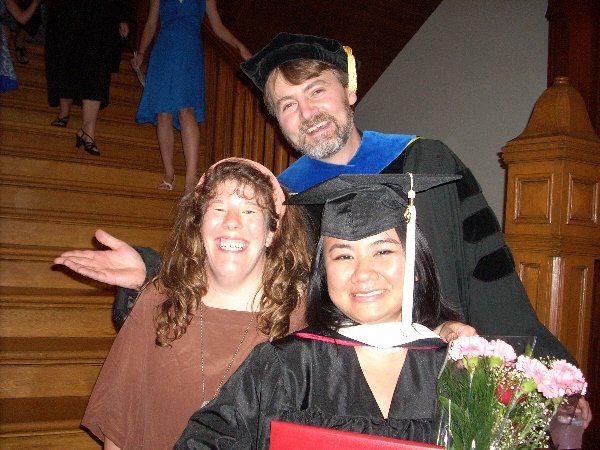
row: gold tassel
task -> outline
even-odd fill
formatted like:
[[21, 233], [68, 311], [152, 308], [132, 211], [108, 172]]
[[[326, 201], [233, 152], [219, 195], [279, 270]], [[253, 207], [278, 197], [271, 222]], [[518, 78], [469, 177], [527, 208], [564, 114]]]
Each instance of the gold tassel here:
[[353, 56], [351, 47], [347, 46], [342, 46], [347, 55], [348, 65], [348, 78], [349, 76], [348, 88], [350, 92], [357, 92], [357, 77], [356, 64], [355, 57]]

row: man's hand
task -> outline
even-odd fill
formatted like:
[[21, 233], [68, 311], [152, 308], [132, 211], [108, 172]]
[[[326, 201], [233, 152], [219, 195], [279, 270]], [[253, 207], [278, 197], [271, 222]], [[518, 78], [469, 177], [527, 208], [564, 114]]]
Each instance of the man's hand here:
[[109, 250], [79, 250], [67, 251], [55, 259], [54, 263], [63, 265], [83, 276], [105, 283], [131, 289], [139, 290], [145, 281], [146, 271], [145, 265], [141, 257], [135, 249], [124, 242], [101, 230], [97, 230], [95, 236], [98, 241], [109, 248]]
[[588, 427], [592, 419], [592, 414], [590, 406], [588, 401], [582, 396], [579, 399], [577, 406], [577, 410], [581, 411], [581, 416], [583, 420], [584, 429]]
[[438, 326], [434, 331], [446, 342], [449, 342], [461, 336], [473, 336], [477, 335], [475, 328], [466, 324], [460, 322], [454, 321], [447, 321]]

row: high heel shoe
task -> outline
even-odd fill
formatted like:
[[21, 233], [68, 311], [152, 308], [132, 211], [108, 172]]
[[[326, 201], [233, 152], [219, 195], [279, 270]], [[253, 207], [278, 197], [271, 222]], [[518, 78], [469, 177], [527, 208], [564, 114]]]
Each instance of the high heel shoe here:
[[62, 117], [61, 118], [60, 115], [56, 117], [56, 119], [51, 122], [51, 126], [62, 128], [68, 127], [67, 126], [69, 119], [69, 115]]
[[[75, 147], [78, 148], [83, 145], [84, 150], [88, 153], [95, 156], [100, 156], [100, 152], [98, 149], [94, 140], [90, 135], [80, 128], [76, 134], [76, 138]], [[91, 140], [84, 139], [84, 135]], [[81, 135], [78, 133], [81, 132]]]

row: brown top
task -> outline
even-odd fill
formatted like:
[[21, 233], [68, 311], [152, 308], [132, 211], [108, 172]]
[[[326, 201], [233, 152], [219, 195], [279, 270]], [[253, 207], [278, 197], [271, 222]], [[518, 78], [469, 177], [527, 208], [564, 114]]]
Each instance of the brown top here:
[[[183, 431], [192, 413], [199, 409], [202, 403], [202, 379], [200, 343], [200, 320], [197, 312], [183, 337], [173, 342], [171, 347], [160, 347], [155, 344], [154, 318], [156, 307], [164, 301], [164, 297], [151, 283], [141, 295], [121, 330], [118, 334], [100, 373], [81, 423], [102, 441], [106, 436], [122, 449], [171, 449]], [[224, 377], [229, 378], [257, 343], [264, 342], [268, 338], [257, 330], [254, 313], [219, 309], [203, 305], [204, 364], [206, 401], [212, 399]], [[303, 312], [299, 308], [292, 314], [290, 331], [296, 331], [304, 326]], [[237, 356], [231, 360], [240, 345]]]

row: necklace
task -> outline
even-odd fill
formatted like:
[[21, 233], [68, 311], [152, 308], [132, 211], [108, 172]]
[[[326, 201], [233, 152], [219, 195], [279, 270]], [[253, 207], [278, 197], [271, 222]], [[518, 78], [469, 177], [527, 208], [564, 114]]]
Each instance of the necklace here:
[[[203, 304], [201, 299], [199, 305], [200, 327], [200, 337], [201, 343], [200, 350], [202, 385], [202, 407], [209, 403], [209, 400], [205, 400], [205, 383], [204, 360], [204, 350], [203, 321]], [[247, 335], [254, 318], [252, 315], [250, 320], [234, 353], [234, 354], [225, 370], [222, 378], [212, 398], [216, 397], [225, 381], [232, 366], [238, 354]]]

